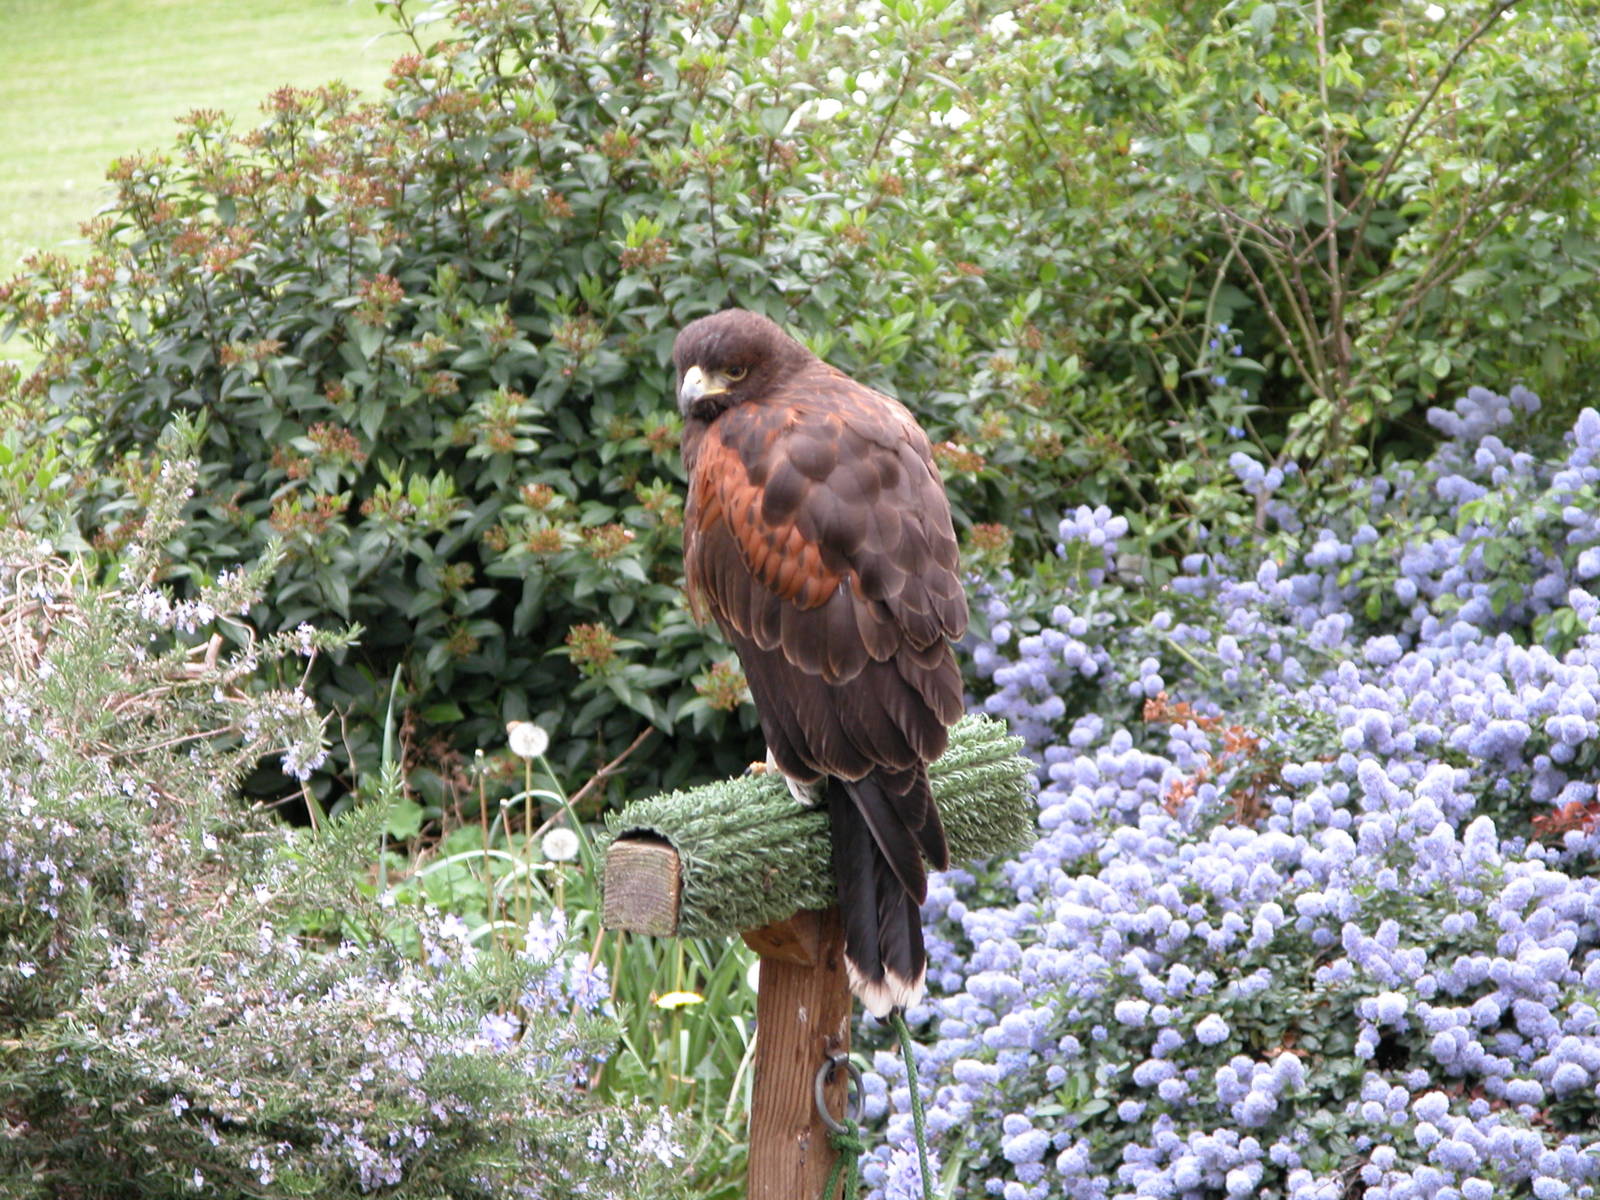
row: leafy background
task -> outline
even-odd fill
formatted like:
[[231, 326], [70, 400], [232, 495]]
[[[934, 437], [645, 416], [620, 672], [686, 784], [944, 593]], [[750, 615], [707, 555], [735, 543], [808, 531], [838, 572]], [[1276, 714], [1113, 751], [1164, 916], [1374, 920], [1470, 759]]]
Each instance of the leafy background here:
[[[327, 755], [302, 781], [263, 765], [241, 786], [302, 824], [382, 809], [367, 887], [400, 903], [442, 906], [515, 961], [532, 912], [559, 907], [610, 981], [621, 1028], [596, 1094], [689, 1106], [701, 1190], [736, 1189], [749, 1034], [742, 950], [608, 944], [592, 920], [593, 879], [540, 858], [543, 822], [562, 818], [566, 780], [584, 817], [634, 794], [733, 772], [761, 751], [732, 654], [688, 619], [679, 590], [682, 479], [666, 359], [678, 327], [732, 302], [784, 320], [829, 360], [909, 403], [935, 440], [979, 602], [966, 660], [973, 695], [1028, 735], [1041, 764], [1044, 859], [953, 879], [929, 912], [949, 942], [935, 1051], [973, 1061], [946, 1117], [987, 1116], [942, 1168], [952, 1195], [1045, 1189], [1043, 1139], [1092, 1194], [1187, 1117], [1176, 1085], [1098, 1141], [1076, 1141], [1079, 1123], [1138, 1101], [1073, 1052], [1122, 1022], [1096, 968], [1072, 961], [1031, 976], [1019, 964], [1055, 927], [1037, 904], [1130, 895], [1110, 846], [1151, 858], [1216, 837], [1239, 848], [1278, 821], [1347, 826], [1346, 792], [1296, 817], [1313, 763], [1349, 753], [1355, 712], [1337, 658], [1406, 666], [1500, 636], [1562, 654], [1582, 643], [1585, 601], [1562, 599], [1587, 577], [1587, 404], [1598, 350], [1594, 14], [1571, 0], [1436, 7], [1327, 2], [992, 6], [912, 0], [863, 8], [468, 0], [438, 10], [387, 2], [402, 50], [380, 92], [284, 87], [249, 121], [192, 111], [169, 149], [121, 157], [81, 255], [37, 254], [0, 287], [0, 321], [29, 347], [26, 365], [0, 369], [0, 479], [7, 524], [81, 555], [110, 584], [147, 557], [145, 519], [174, 454], [196, 459], [195, 495], [161, 540], [162, 582], [191, 601], [239, 563], [270, 564], [248, 624], [267, 635], [360, 627], [355, 642], [263, 667], [263, 683], [304, 690], [336, 718]], [[1275, 1058], [1319, 1029], [1319, 1071], [1273, 1073], [1261, 1096], [1314, 1083], [1331, 1133], [1321, 1159], [1292, 1144], [1271, 1159], [1279, 1189], [1323, 1188], [1379, 1159], [1344, 1109], [1374, 1088], [1356, 1042], [1330, 1034], [1355, 1008], [1300, 1003], [1314, 989], [1281, 966], [1307, 949], [1268, 914], [1258, 1005], [1302, 1013], [1303, 1025], [1199, 1044]], [[1557, 834], [1581, 879], [1593, 825], [1567, 781], [1524, 792], [1539, 762], [1466, 736], [1442, 752], [1520, 862]], [[1248, 1194], [1264, 1176], [1198, 1151], [1200, 1166], [1159, 1165], [1168, 1194]], [[883, 1059], [872, 1077], [891, 1135], [871, 1183], [904, 1195], [904, 1097]], [[1264, 608], [1197, 601], [1173, 635], [1170, 596], [1229, 596], [1265, 571], [1301, 581]], [[1447, 1102], [1478, 1123], [1502, 1121], [1503, 1075], [1477, 1065]], [[1167, 1062], [1210, 1011], [1188, 992], [1137, 1050]], [[1587, 1185], [1586, 1165], [1541, 1176], [1508, 1153], [1495, 1177], [1542, 1195]], [[1570, 1004], [1590, 1004], [1588, 916], [1570, 929]], [[1579, 1126], [1523, 1099], [1504, 1108], [1551, 1146]], [[552, 734], [547, 753], [525, 761], [505, 750], [505, 723], [526, 718]], [[1010, 1013], [1015, 1044], [964, 1045], [965, 1026]], [[1101, 771], [1126, 785], [1063, 801], [1049, 786]], [[1293, 629], [1316, 653], [1248, 649], [1266, 625]], [[1145, 851], [1108, 831], [1176, 822]], [[1396, 909], [1419, 932], [1441, 919], [1420, 897]], [[1350, 902], [1343, 918], [1365, 938], [1382, 915]], [[705, 1002], [689, 1012], [650, 1002], [688, 989]], [[1487, 921], [1496, 890], [1456, 900]], [[176, 416], [192, 423], [184, 446], [160, 440]], [[1303, 913], [1310, 954], [1335, 954]], [[1158, 1090], [1175, 1076], [1145, 1067], [1138, 1086]], [[1590, 1036], [1571, 1005], [1559, 1037]], [[1532, 1017], [1519, 1045], [1547, 1053]]]
[[92, 412], [103, 500], [85, 519], [112, 540], [132, 456], [145, 454], [173, 410], [207, 415], [202, 491], [180, 560], [200, 578], [281, 538], [290, 550], [257, 621], [268, 630], [355, 620], [366, 630], [357, 651], [319, 665], [318, 696], [354, 715], [324, 801], [350, 789], [349, 765], [375, 762], [377, 721], [400, 669], [409, 763], [433, 810], [461, 793], [460, 756], [494, 743], [505, 720], [537, 717], [558, 734], [557, 763], [568, 772], [608, 762], [647, 725], [666, 735], [615, 777], [618, 794], [725, 771], [754, 752], [749, 714], [731, 720], [714, 671], [730, 657], [687, 621], [676, 586], [681, 483], [666, 366], [673, 333], [692, 317], [736, 301], [792, 323], [827, 357], [912, 404], [938, 445], [962, 528], [1038, 558], [1060, 499], [1114, 500], [1168, 554], [1237, 505], [1220, 447], [1239, 435], [1281, 460], [1364, 462], [1380, 444], [1415, 439], [1409, 416], [1449, 378], [1518, 378], [1553, 396], [1592, 367], [1595, 213], [1576, 163], [1592, 161], [1595, 108], [1585, 30], [1556, 7], [1387, 24], [1361, 6], [1201, 8], [1168, 22], [1159, 7], [1080, 15], [1066, 5], [1013, 14], [899, 5], [838, 25], [810, 11], [624, 6], [600, 20], [573, 6], [473, 4], [452, 11], [455, 38], [430, 51], [416, 6], [390, 5], [412, 43], [376, 101], [333, 88], [278, 91], [253, 130], [196, 110], [172, 152], [119, 159], [116, 203], [95, 225], [86, 269], [46, 256], [7, 289], [6, 310], [46, 357], [15, 391], [47, 431]]

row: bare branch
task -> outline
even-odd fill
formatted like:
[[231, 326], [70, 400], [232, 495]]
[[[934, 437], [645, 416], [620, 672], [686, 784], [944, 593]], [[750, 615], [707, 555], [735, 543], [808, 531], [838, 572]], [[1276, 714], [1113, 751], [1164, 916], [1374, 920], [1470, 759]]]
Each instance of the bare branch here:
[[574, 794], [568, 799], [568, 806], [573, 808], [595, 788], [616, 773], [622, 765], [655, 731], [653, 727], [647, 725], [623, 752], [602, 767]]
[[[1248, 275], [1265, 314], [1277, 333], [1286, 351], [1302, 375], [1318, 387], [1318, 378], [1301, 356], [1295, 339], [1277, 311], [1270, 291], [1246, 254], [1240, 253], [1236, 256]], [[1224, 219], [1223, 224], [1224, 231], [1236, 250], [1241, 250], [1246, 243], [1238, 231]], [[1303, 326], [1304, 316], [1291, 300], [1291, 304], [1297, 323]], [[1269, 262], [1274, 261], [1269, 253], [1266, 257]]]
[[[1335, 162], [1340, 146], [1333, 120], [1328, 88], [1327, 43], [1324, 0], [1316, 0], [1314, 10], [1319, 92], [1323, 124], [1323, 153], [1322, 176], [1327, 246], [1327, 263], [1326, 276], [1329, 289], [1329, 309], [1326, 330], [1327, 349], [1334, 365], [1335, 383], [1342, 385], [1348, 376], [1347, 342], [1344, 333], [1344, 312], [1347, 281], [1344, 266], [1340, 261], [1337, 231], [1339, 217], [1335, 210], [1334, 184]], [[1298, 281], [1300, 268], [1297, 263], [1294, 267]], [[1342, 412], [1342, 394], [1339, 403]]]

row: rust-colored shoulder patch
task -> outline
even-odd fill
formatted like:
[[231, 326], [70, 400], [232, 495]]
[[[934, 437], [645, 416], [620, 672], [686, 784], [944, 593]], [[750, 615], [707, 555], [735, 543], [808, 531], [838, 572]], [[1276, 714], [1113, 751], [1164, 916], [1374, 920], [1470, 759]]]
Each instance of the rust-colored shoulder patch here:
[[[799, 517], [805, 510], [806, 493], [815, 485], [783, 461], [771, 464], [765, 474], [767, 487], [752, 482], [746, 459], [724, 439], [721, 420], [707, 432], [690, 483], [688, 520], [691, 543], [687, 574], [692, 596], [703, 596], [742, 627], [746, 623], [738, 619], [741, 597], [718, 595], [718, 581], [694, 551], [706, 545], [706, 536], [718, 523], [726, 526], [748, 571], [770, 592], [804, 610], [820, 606], [839, 588], [841, 573], [828, 567], [818, 542], [800, 527]], [[775, 431], [767, 443], [770, 453], [782, 457]]]

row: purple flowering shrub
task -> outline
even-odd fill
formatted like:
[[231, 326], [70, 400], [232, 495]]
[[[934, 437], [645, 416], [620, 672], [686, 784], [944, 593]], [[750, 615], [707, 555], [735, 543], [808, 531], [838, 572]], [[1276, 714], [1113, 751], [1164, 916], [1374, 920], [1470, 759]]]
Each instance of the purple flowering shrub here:
[[[1165, 588], [1126, 594], [1116, 583], [1117, 543], [1128, 527], [1105, 509], [1068, 514], [1048, 588], [1025, 581], [986, 596], [989, 636], [971, 647], [987, 711], [1007, 717], [1040, 763], [1039, 842], [1015, 862], [935, 878], [928, 899], [930, 985], [919, 1064], [936, 1152], [957, 1196], [1036, 1198], [1283, 1196], [1306, 1200], [1595, 1196], [1600, 1190], [1600, 769], [1600, 600], [1590, 589], [1600, 572], [1600, 415], [1586, 409], [1557, 451], [1513, 450], [1507, 441], [1537, 398], [1478, 390], [1430, 419], [1447, 438], [1431, 458], [1319, 494], [1240, 455], [1233, 466], [1261, 503], [1260, 536], [1211, 534]], [[894, 1054], [878, 1053], [867, 1086], [867, 1114], [888, 1115], [889, 1144], [866, 1164], [875, 1199], [917, 1196], [903, 1068]]]
[[681, 1152], [666, 1113], [593, 1101], [588, 1081], [614, 1041], [605, 971], [567, 944], [564, 923], [535, 916], [516, 935], [480, 947], [464, 921], [374, 890], [367, 881], [388, 808], [382, 795], [318, 830], [292, 830], [237, 803], [240, 778], [266, 755], [303, 780], [323, 755], [324, 722], [300, 688], [254, 685], [275, 660], [302, 679], [307, 658], [340, 650], [349, 636], [302, 628], [259, 641], [242, 618], [274, 564], [226, 575], [179, 600], [157, 580], [194, 469], [180, 461], [152, 477], [150, 510], [100, 582], [32, 536], [0, 535], [0, 943], [0, 1190], [6, 1197], [395, 1197], [668, 1196]]

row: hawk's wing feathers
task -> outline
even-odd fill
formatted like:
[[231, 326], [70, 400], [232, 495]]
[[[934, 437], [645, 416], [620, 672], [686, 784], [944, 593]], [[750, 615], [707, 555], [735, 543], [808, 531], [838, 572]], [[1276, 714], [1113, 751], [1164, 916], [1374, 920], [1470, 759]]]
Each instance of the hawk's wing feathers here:
[[[772, 628], [761, 597], [741, 603], [698, 569], [708, 548], [695, 545], [708, 529], [725, 522], [744, 568], [770, 593], [807, 613], [831, 603], [843, 591], [848, 609], [829, 614], [831, 633], [844, 633], [851, 623], [868, 656], [881, 662], [906, 642], [922, 650], [964, 634], [968, 611], [958, 572], [959, 556], [947, 504], [925, 435], [902, 405], [820, 364], [787, 380], [769, 396], [725, 411], [704, 433], [692, 471], [689, 510], [688, 584], [697, 603], [715, 595], [722, 616], [766, 646], [783, 643], [796, 665], [813, 670], [817, 665], [801, 633], [809, 624], [790, 621], [791, 638]], [[852, 654], [841, 669], [826, 668], [830, 682], [840, 682], [860, 669]]]

